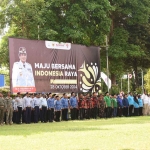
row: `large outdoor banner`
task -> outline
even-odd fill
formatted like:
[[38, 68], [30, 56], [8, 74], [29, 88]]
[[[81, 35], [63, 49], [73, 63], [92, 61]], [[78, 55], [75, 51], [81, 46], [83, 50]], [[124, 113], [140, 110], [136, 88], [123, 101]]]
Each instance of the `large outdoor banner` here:
[[69, 43], [62, 43], [50, 41], [32, 40], [9, 38], [9, 47], [10, 69], [10, 74], [11, 90], [13, 93], [22, 92], [20, 93], [30, 92], [34, 93], [35, 92], [55, 92], [59, 93], [66, 92], [80, 92], [100, 91], [100, 55], [98, 47], [87, 47], [82, 45], [78, 45]]

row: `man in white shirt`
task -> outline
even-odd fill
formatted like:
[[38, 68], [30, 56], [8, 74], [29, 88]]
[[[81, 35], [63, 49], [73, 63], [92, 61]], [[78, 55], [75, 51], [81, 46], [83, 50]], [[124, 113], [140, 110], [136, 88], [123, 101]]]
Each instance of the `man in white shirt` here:
[[16, 115], [17, 115], [16, 123], [19, 124], [21, 124], [22, 111], [23, 107], [23, 100], [21, 95], [20, 92], [16, 94], [18, 95], [15, 100], [16, 102], [15, 109], [17, 113]]
[[12, 85], [13, 87], [22, 86], [28, 87], [29, 86], [35, 87], [35, 83], [33, 73], [31, 64], [30, 64], [26, 62], [27, 58], [27, 54], [26, 49], [25, 47], [21, 47], [20, 46], [18, 55], [20, 60], [19, 62], [15, 62], [13, 66], [12, 73]]
[[48, 117], [46, 117], [47, 115], [47, 111], [48, 105], [47, 104], [46, 95], [42, 94], [40, 98], [40, 103], [41, 117], [41, 122], [45, 122], [46, 124], [47, 120], [46, 118]]
[[39, 107], [41, 106], [41, 102], [40, 95], [39, 96], [38, 92], [34, 98], [33, 106], [34, 110], [34, 123], [38, 123], [40, 114], [40, 108]]
[[31, 115], [31, 123], [34, 123], [34, 102], [35, 94], [31, 94], [32, 102]]
[[30, 124], [31, 122], [31, 108], [33, 108], [32, 103], [33, 100], [31, 96], [30, 98], [30, 94], [28, 93], [27, 93], [25, 98], [24, 96], [24, 109], [26, 112], [25, 111], [26, 120], [26, 124]]
[[149, 98], [146, 93], [147, 92], [143, 93], [143, 96], [142, 94], [141, 98], [143, 101], [144, 106], [143, 107], [143, 114], [144, 116], [148, 115], [148, 108]]

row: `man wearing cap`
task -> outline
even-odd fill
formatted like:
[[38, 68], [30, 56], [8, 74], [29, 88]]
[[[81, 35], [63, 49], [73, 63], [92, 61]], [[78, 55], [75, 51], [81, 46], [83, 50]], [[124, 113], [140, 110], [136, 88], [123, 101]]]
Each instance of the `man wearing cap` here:
[[6, 106], [6, 103], [3, 97], [2, 93], [0, 93], [0, 125], [3, 125], [4, 120], [2, 119], [4, 119], [4, 115]]
[[18, 55], [20, 60], [19, 62], [15, 62], [13, 66], [12, 73], [12, 83], [13, 87], [22, 86], [26, 86], [24, 87], [30, 86], [35, 87], [35, 83], [33, 73], [31, 64], [30, 64], [26, 62], [27, 58], [27, 54], [26, 49], [25, 47], [20, 47], [19, 49], [19, 53]]

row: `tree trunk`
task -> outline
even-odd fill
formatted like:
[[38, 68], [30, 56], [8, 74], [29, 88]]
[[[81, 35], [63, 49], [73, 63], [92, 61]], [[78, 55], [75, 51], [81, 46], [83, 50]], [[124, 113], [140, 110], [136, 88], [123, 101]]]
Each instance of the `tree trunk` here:
[[115, 74], [112, 73], [111, 75], [111, 79], [112, 85], [116, 85], [116, 78]]

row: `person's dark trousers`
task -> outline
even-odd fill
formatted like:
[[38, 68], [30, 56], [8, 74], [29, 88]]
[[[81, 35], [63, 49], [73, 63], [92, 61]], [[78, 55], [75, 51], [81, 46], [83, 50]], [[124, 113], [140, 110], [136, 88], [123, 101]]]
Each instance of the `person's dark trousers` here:
[[112, 107], [108, 108], [111, 110], [109, 110], [110, 112], [109, 117], [111, 118], [112, 117], [113, 109]]
[[77, 110], [76, 108], [72, 108], [71, 111], [71, 120], [75, 120], [77, 115], [76, 116]]
[[29, 124], [31, 123], [31, 107], [26, 107], [26, 123]]
[[31, 110], [31, 123], [34, 123], [34, 110]]
[[97, 108], [97, 116], [100, 117], [100, 108]]
[[113, 117], [116, 117], [117, 115], [117, 107], [114, 107], [113, 110]]
[[110, 118], [111, 114], [110, 109], [111, 111], [111, 107], [107, 107], [105, 111], [106, 111], [106, 118]]
[[15, 111], [13, 111], [13, 118], [12, 119], [13, 123], [16, 123], [16, 116], [17, 112]]
[[42, 110], [40, 108], [40, 114], [39, 118], [41, 119], [39, 119], [42, 123]]
[[6, 113], [5, 111], [4, 116], [3, 123], [4, 121], [6, 125]]
[[133, 105], [130, 105], [129, 108], [129, 116], [132, 116], [133, 112], [132, 114], [133, 109]]
[[114, 117], [114, 108], [111, 108], [111, 116]]
[[142, 116], [143, 115], [142, 111], [143, 113], [143, 107], [139, 107], [139, 116]]
[[50, 121], [50, 109], [47, 109], [47, 118], [46, 118], [49, 123]]
[[62, 120], [65, 120], [65, 114], [64, 116], [65, 112], [65, 109], [62, 109]]
[[16, 123], [19, 124], [21, 123], [22, 111], [22, 107], [17, 107], [18, 109], [16, 116], [17, 115]]
[[69, 119], [67, 118], [68, 112], [68, 108], [64, 108], [62, 111], [62, 120], [67, 121]]
[[97, 107], [94, 107], [93, 110], [93, 118], [96, 119], [97, 119]]
[[83, 120], [84, 118], [84, 108], [79, 108], [79, 116], [80, 120]]
[[25, 115], [26, 111], [24, 110], [22, 110], [22, 123], [26, 123], [26, 113]]
[[134, 116], [139, 116], [139, 108], [134, 108]]
[[78, 119], [79, 117], [79, 109], [76, 109], [76, 115], [75, 119]]
[[49, 122], [49, 117], [50, 111], [51, 110], [47, 109], [46, 120], [46, 122]]
[[39, 106], [35, 106], [34, 111], [34, 123], [38, 123], [40, 114], [40, 111]]
[[95, 119], [94, 118], [94, 106], [91, 110], [91, 118]]
[[123, 114], [126, 118], [128, 115], [128, 107], [124, 107], [123, 110]]
[[122, 115], [122, 108], [120, 106], [117, 111], [118, 112], [118, 116], [121, 117]]
[[54, 118], [54, 108], [50, 108], [49, 113], [49, 122], [53, 122]]
[[46, 121], [47, 111], [47, 107], [43, 106], [42, 107], [42, 113], [41, 122], [48, 122]]
[[56, 118], [56, 122], [60, 122], [60, 117], [61, 111], [57, 111], [55, 112]]
[[86, 110], [86, 119], [90, 119], [90, 108], [89, 108], [87, 109]]

